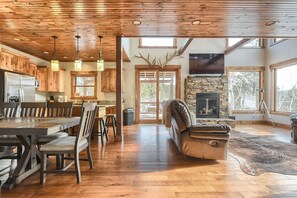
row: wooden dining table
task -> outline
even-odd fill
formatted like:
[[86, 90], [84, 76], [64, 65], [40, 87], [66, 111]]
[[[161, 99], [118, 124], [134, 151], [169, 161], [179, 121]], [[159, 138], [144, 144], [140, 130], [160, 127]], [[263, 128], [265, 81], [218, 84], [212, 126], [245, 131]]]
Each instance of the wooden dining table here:
[[61, 131], [68, 129], [77, 125], [79, 125], [80, 117], [63, 118], [4, 118], [0, 119], [0, 135], [16, 135], [20, 142], [23, 146], [23, 152], [20, 159], [19, 159], [16, 167], [12, 174], [5, 182], [2, 186], [2, 189], [7, 190], [11, 189], [18, 184], [24, 179], [31, 175], [35, 172], [40, 169], [40, 165], [37, 160], [39, 153], [37, 146], [37, 136], [44, 135], [49, 135]]

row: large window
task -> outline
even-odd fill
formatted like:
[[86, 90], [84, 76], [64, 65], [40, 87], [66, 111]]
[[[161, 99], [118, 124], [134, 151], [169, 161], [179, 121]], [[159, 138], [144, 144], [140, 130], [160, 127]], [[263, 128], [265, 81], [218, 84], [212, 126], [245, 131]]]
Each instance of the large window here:
[[274, 102], [274, 111], [281, 112], [297, 112], [297, 80], [296, 75], [297, 69], [297, 60], [293, 60], [296, 61], [296, 62], [292, 64], [286, 65], [279, 64], [281, 65], [272, 66], [272, 70], [274, 85], [273, 93], [274, 97], [273, 96]]
[[[254, 39], [242, 46], [242, 48], [260, 48], [264, 46], [263, 39], [255, 38], [257, 39]], [[229, 47], [233, 46], [234, 45], [243, 39], [241, 38], [229, 38], [228, 37], [226, 46]]]
[[287, 39], [281, 38], [272, 38], [274, 39], [270, 39], [270, 46], [273, 46], [286, 40]]
[[257, 107], [258, 107], [261, 95], [260, 89], [262, 88], [263, 70], [265, 68], [259, 67], [228, 67], [228, 80], [229, 84], [228, 88], [229, 94], [228, 92], [229, 98], [229, 110], [234, 111], [245, 111], [254, 110], [252, 111], [258, 110]]
[[139, 41], [139, 47], [142, 48], [175, 48], [177, 47], [177, 43], [176, 38], [170, 37], [141, 37]]
[[71, 98], [76, 99], [97, 99], [97, 72], [77, 72], [71, 71], [71, 79], [72, 85]]

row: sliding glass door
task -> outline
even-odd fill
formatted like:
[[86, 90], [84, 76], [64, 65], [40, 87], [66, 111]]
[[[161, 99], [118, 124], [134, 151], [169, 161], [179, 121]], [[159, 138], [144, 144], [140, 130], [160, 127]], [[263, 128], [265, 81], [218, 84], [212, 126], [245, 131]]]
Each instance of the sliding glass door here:
[[179, 70], [174, 69], [170, 70], [150, 69], [137, 69], [136, 71], [137, 88], [136, 93], [137, 91], [136, 108], [136, 120], [140, 123], [158, 123], [162, 118], [162, 109], [161, 105], [162, 101], [166, 100], [180, 97], [180, 92], [178, 95], [177, 93], [179, 89], [180, 85], [177, 81], [179, 74]]

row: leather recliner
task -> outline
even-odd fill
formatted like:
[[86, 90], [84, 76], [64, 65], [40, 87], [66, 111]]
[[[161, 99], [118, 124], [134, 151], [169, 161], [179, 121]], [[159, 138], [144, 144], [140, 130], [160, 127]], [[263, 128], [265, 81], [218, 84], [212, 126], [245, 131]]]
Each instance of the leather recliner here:
[[194, 114], [190, 112], [187, 105], [183, 101], [176, 99], [172, 99], [163, 102], [163, 122], [173, 140], [181, 153], [185, 155], [198, 158], [219, 160], [220, 159], [227, 159], [227, 147], [231, 129], [229, 125], [225, 124], [196, 124], [196, 119]]

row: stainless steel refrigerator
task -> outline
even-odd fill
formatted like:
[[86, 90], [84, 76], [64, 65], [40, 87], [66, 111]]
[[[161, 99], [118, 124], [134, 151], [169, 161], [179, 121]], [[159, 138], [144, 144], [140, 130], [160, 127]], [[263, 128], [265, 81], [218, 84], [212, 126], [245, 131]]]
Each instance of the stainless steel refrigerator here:
[[4, 72], [4, 102], [35, 102], [35, 78], [30, 76], [22, 75], [9, 72]]

